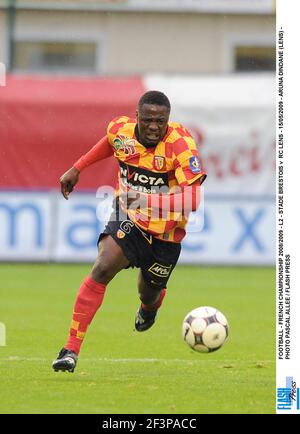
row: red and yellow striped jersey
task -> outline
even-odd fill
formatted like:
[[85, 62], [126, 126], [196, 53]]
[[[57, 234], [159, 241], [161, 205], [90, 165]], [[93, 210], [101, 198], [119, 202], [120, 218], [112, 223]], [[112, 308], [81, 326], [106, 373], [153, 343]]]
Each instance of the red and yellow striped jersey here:
[[[155, 147], [147, 148], [140, 144], [135, 135], [136, 119], [120, 116], [110, 122], [107, 129], [107, 138], [120, 165], [116, 195], [126, 194], [129, 188], [147, 194], [163, 192], [167, 194], [170, 189], [176, 186], [184, 187], [191, 184], [201, 177], [205, 178], [206, 174], [201, 168], [196, 144], [191, 135], [182, 125], [169, 121], [167, 131], [164, 137]], [[153, 210], [138, 208], [133, 210], [128, 206], [127, 212], [129, 217], [137, 226], [162, 240], [173, 242], [180, 242], [185, 235], [185, 227], [188, 221], [181, 212], [174, 212], [170, 211], [153, 215]]]

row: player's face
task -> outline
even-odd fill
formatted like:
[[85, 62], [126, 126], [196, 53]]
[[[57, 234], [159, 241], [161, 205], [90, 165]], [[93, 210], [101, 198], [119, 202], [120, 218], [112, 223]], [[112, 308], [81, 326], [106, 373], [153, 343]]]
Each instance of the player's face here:
[[137, 115], [137, 122], [140, 142], [147, 146], [156, 146], [161, 140], [164, 136], [167, 130], [169, 117], [169, 110], [167, 107], [163, 106], [148, 104], [143, 104], [141, 108], [137, 110], [136, 117]]

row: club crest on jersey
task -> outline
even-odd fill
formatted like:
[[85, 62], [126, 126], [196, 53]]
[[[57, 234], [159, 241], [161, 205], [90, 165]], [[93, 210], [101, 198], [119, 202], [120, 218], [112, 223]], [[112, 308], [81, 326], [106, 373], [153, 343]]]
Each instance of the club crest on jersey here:
[[128, 137], [122, 135], [118, 135], [113, 141], [113, 145], [117, 155], [121, 152], [123, 152], [127, 155], [131, 155], [135, 154], [135, 140]]
[[156, 170], [161, 170], [165, 169], [165, 158], [161, 156], [154, 156], [153, 165]]
[[195, 156], [194, 156], [189, 159], [189, 164], [190, 168], [193, 173], [197, 174], [201, 172], [201, 168], [199, 159]]
[[119, 229], [117, 232], [117, 238], [122, 239], [124, 238], [126, 234], [121, 230]]
[[118, 229], [117, 234], [117, 238], [122, 239], [128, 234], [130, 233], [132, 228], [134, 227], [134, 223], [132, 221], [128, 220], [123, 220], [120, 225], [120, 229]]

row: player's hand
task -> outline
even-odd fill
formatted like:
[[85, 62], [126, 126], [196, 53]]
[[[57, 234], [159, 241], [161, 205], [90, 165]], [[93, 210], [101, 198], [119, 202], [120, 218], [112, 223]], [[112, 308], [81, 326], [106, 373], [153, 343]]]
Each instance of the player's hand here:
[[74, 187], [77, 183], [79, 180], [79, 170], [74, 167], [72, 167], [66, 172], [61, 176], [60, 180], [61, 188], [61, 192], [65, 199], [68, 200], [68, 198], [69, 194], [73, 191]]

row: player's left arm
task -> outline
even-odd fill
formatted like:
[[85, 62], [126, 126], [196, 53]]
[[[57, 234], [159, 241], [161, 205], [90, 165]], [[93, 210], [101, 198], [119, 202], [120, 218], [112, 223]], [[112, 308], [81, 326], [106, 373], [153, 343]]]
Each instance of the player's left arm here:
[[183, 211], [188, 213], [192, 211], [196, 211], [200, 204], [201, 192], [200, 188], [201, 184], [204, 180], [203, 177], [197, 179], [189, 185], [183, 187], [179, 187], [180, 191], [175, 193], [165, 194], [156, 193], [158, 194], [149, 194], [143, 195], [146, 201], [145, 204], [146, 208], [158, 209], [162, 211], [179, 212]]
[[205, 180], [207, 176], [201, 165], [196, 143], [186, 129], [180, 129], [185, 132], [185, 136], [178, 139], [173, 145], [173, 155], [175, 174], [178, 184], [177, 188], [181, 191], [172, 194], [149, 194], [147, 198], [148, 207], [157, 208], [169, 211], [175, 211], [184, 210], [185, 212], [196, 211], [200, 203], [200, 186]]
[[135, 203], [138, 207], [143, 208], [157, 209], [161, 211], [178, 212], [183, 212], [187, 214], [192, 211], [196, 211], [199, 206], [201, 198], [201, 191], [200, 186], [205, 180], [207, 176], [205, 172], [201, 167], [197, 146], [192, 137], [187, 130], [181, 128], [181, 132], [186, 132], [185, 137], [179, 138], [173, 145], [173, 155], [175, 174], [178, 184], [175, 192], [167, 194], [156, 193], [146, 194], [134, 191], [130, 191], [129, 200], [129, 204]]

